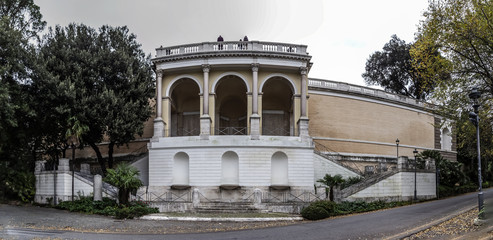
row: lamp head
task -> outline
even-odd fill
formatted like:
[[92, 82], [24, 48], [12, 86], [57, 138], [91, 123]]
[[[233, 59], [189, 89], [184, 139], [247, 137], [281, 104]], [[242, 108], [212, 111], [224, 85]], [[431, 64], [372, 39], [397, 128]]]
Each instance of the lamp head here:
[[416, 156], [418, 152], [416, 148], [415, 148], [413, 152], [414, 156]]
[[395, 142], [396, 142], [397, 146], [400, 142], [401, 141], [397, 138]]
[[481, 97], [481, 93], [479, 92], [477, 87], [473, 87], [470, 93], [469, 94], [469, 98], [470, 98], [475, 102]]

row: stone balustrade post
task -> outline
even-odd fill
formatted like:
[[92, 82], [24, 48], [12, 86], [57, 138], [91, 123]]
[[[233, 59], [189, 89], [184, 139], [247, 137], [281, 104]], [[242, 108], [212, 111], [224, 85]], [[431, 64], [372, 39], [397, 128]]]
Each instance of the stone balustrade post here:
[[262, 191], [260, 189], [256, 188], [255, 190], [254, 188], [254, 205], [260, 205], [262, 202]]
[[196, 188], [194, 188], [192, 194], [192, 201], [193, 207], [198, 207], [200, 203], [200, 193], [198, 189]]
[[69, 162], [70, 160], [66, 158], [62, 158], [60, 159], [59, 160], [58, 170], [60, 171], [70, 171], [70, 167]]
[[45, 170], [45, 165], [46, 161], [42, 160], [40, 161], [36, 161], [35, 164], [35, 174], [39, 174], [41, 172]]
[[93, 187], [94, 201], [102, 201], [102, 184], [103, 186], [102, 180], [102, 176], [98, 174], [97, 174], [95, 175], [94, 176], [94, 182]]

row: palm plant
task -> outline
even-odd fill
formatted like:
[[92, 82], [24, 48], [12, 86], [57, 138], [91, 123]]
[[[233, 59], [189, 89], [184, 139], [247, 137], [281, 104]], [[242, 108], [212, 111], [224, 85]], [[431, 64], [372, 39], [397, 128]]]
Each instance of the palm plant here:
[[329, 198], [331, 202], [332, 201], [334, 200], [334, 187], [336, 187], [340, 185], [345, 182], [345, 181], [341, 175], [339, 174], [332, 176], [330, 174], [326, 174], [322, 179], [317, 180], [317, 182], [323, 184], [326, 188], [326, 198], [328, 194], [328, 189], [330, 190], [330, 194]]
[[118, 165], [115, 169], [110, 169], [107, 171], [107, 175], [104, 179], [104, 181], [118, 188], [118, 195], [119, 203], [124, 205], [128, 204], [128, 200], [131, 192], [136, 190], [143, 185], [142, 181], [138, 178], [139, 170], [133, 166], [123, 163]]

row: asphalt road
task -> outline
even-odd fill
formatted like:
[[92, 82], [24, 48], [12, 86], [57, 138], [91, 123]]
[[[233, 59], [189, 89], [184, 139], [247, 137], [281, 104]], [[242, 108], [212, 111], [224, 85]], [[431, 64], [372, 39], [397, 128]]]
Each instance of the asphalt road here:
[[[41, 230], [34, 230], [27, 228], [8, 227], [17, 221], [33, 221], [37, 218], [36, 213], [28, 214], [29, 219], [25, 219], [25, 213], [18, 214], [6, 212], [4, 208], [0, 208], [0, 236], [7, 239], [31, 239], [35, 237], [48, 237], [66, 239], [164, 239], [168, 240], [181, 239], [257, 239], [383, 239], [399, 239], [438, 223], [473, 207], [477, 206], [477, 192], [457, 197], [423, 203], [381, 211], [318, 221], [279, 227], [266, 228], [250, 230], [205, 233], [153, 235], [136, 233], [130, 234], [110, 234], [84, 233], [69, 231]], [[484, 191], [484, 195], [487, 209], [493, 208], [493, 188]], [[104, 222], [105, 217], [95, 217], [92, 224], [98, 224], [98, 219]], [[74, 213], [58, 211], [52, 217], [57, 218], [56, 214], [70, 215]], [[487, 219], [493, 220], [493, 216], [486, 215]], [[180, 224], [201, 224], [199, 223], [185, 223]], [[63, 220], [62, 215], [57, 216]], [[155, 222], [149, 225], [161, 223]]]

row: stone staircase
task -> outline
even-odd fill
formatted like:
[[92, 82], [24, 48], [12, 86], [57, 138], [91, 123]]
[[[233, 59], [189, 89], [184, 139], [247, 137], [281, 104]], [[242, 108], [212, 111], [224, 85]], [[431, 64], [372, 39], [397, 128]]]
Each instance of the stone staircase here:
[[379, 173], [378, 174], [368, 175], [360, 182], [350, 186], [344, 189], [337, 192], [336, 200], [340, 201], [358, 192], [367, 188], [372, 185], [377, 183], [387, 178], [392, 176], [397, 173], [399, 172], [395, 170], [392, 171], [388, 171]]
[[261, 211], [253, 206], [253, 203], [247, 202], [226, 202], [212, 201], [210, 202], [201, 202], [199, 206], [195, 207], [195, 211], [198, 213], [256, 213], [261, 212]]

